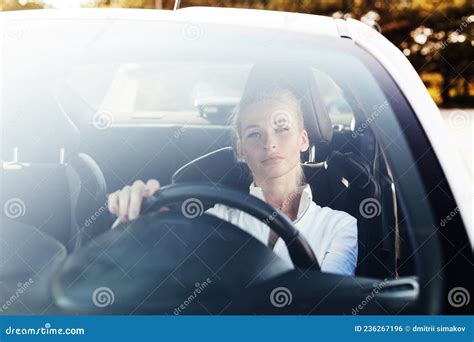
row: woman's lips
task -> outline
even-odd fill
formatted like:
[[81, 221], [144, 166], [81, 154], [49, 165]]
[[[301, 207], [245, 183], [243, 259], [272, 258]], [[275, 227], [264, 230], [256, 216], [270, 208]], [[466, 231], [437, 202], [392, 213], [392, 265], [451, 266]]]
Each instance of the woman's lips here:
[[276, 164], [283, 160], [285, 158], [277, 156], [273, 156], [263, 160], [262, 162], [263, 164], [268, 165]]

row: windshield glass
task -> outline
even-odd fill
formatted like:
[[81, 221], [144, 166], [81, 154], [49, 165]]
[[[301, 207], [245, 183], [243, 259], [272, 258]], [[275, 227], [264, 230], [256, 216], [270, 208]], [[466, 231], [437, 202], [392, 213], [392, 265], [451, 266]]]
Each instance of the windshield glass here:
[[[3, 90], [6, 108], [10, 111], [15, 111], [26, 95], [34, 97], [48, 93], [54, 96], [58, 103], [74, 120], [91, 120], [98, 113], [105, 113], [113, 118], [114, 124], [155, 124], [226, 125], [229, 114], [239, 101], [249, 73], [255, 62], [290, 61], [309, 63], [316, 81], [320, 88], [320, 97], [335, 123], [348, 127], [353, 116], [353, 108], [338, 84], [337, 80], [363, 73], [373, 92], [381, 94], [375, 81], [369, 77], [366, 68], [357, 58], [358, 51], [346, 40], [269, 30], [258, 30], [219, 26], [194, 22], [181, 23], [129, 20], [75, 20], [11, 22], [8, 25], [21, 25], [22, 35], [17, 39], [7, 40], [3, 51], [4, 81], [9, 87]], [[68, 109], [79, 103], [85, 107], [79, 118]], [[229, 40], [229, 35], [236, 39]]]
[[[139, 180], [157, 179], [163, 185], [187, 182], [221, 184], [247, 193], [258, 180], [290, 174], [300, 163], [306, 191], [292, 197], [294, 225], [303, 222], [303, 217], [326, 207], [354, 217], [348, 263], [341, 262], [334, 265], [350, 265], [343, 274], [389, 279], [417, 274], [418, 258], [411, 233], [418, 229], [422, 235], [432, 225], [428, 202], [418, 203], [427, 196], [420, 177], [416, 146], [409, 144], [407, 129], [416, 127], [416, 117], [403, 95], [383, 66], [350, 39], [275, 29], [249, 28], [193, 22], [111, 19], [70, 19], [9, 21], [6, 25], [17, 25], [21, 34], [4, 40], [1, 62], [2, 156], [3, 160], [26, 162], [31, 165], [54, 161], [73, 170], [76, 155], [89, 156], [103, 195], [102, 201], [93, 189], [84, 188], [94, 201], [77, 224], [82, 228], [93, 224], [95, 213], [106, 221], [108, 215], [105, 192], [114, 193]], [[168, 270], [184, 247], [193, 253], [194, 243], [208, 238], [193, 234], [205, 231], [193, 228], [181, 236], [184, 242], [168, 239], [165, 246], [139, 263], [143, 249], [129, 245], [140, 266], [132, 279], [148, 278], [158, 266]], [[63, 194], [66, 199], [58, 198], [59, 205], [69, 205], [68, 189], [75, 184], [61, 180], [61, 189], [35, 180], [36, 187], [28, 187], [30, 179], [19, 178], [10, 185], [25, 184], [26, 193], [12, 196], [25, 199], [29, 213], [36, 214], [59, 208], [68, 223], [75, 217], [56, 203], [41, 200], [40, 190]], [[240, 283], [252, 284], [262, 265], [246, 258], [252, 253], [239, 253], [240, 242], [235, 239], [235, 254], [217, 237], [204, 250], [216, 275], [222, 267], [221, 260], [233, 259], [235, 269], [247, 270], [252, 277]], [[63, 221], [49, 223], [35, 216], [29, 223], [59, 233], [55, 236], [63, 243], [68, 243]], [[324, 264], [331, 244], [308, 230], [306, 237]], [[240, 104], [243, 130], [241, 145], [234, 138], [230, 118]], [[116, 270], [135, 268], [127, 248], [115, 248], [115, 259], [124, 263]], [[188, 267], [196, 274], [207, 274], [208, 268], [198, 260]], [[268, 153], [271, 138], [281, 144], [281, 155]], [[280, 249], [269, 251], [291, 262], [282, 241]], [[282, 85], [285, 91], [266, 94], [269, 84]], [[91, 283], [106, 273], [99, 267], [97, 273], [87, 279]], [[307, 224], [318, 235], [325, 224]], [[245, 143], [246, 156], [238, 156], [235, 151]], [[109, 229], [113, 222], [96, 222], [97, 227]], [[150, 226], [150, 236], [157, 238], [155, 227]], [[241, 228], [256, 228], [245, 222]], [[191, 285], [203, 279], [188, 279]], [[86, 176], [76, 183], [87, 184]], [[172, 293], [177, 287], [168, 284]], [[317, 282], [307, 284], [311, 290]]]

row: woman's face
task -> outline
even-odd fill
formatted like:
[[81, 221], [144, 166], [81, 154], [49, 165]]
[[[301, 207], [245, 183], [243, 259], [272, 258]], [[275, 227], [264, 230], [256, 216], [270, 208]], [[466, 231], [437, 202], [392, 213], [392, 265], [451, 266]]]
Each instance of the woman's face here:
[[269, 179], [293, 175], [298, 169], [300, 161], [300, 153], [307, 150], [309, 146], [308, 135], [302, 124], [299, 120], [295, 105], [282, 103], [275, 101], [258, 102], [247, 107], [241, 115], [240, 122], [240, 138], [237, 144], [237, 150], [239, 157], [245, 160], [252, 172], [256, 182], [260, 183]]

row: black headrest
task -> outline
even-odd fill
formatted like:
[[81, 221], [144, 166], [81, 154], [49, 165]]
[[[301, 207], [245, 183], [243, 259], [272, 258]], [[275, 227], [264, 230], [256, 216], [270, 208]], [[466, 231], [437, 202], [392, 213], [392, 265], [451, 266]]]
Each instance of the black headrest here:
[[308, 131], [311, 144], [316, 146], [329, 144], [332, 138], [333, 130], [332, 123], [328, 113], [324, 105], [309, 64], [302, 62], [293, 61], [289, 62], [259, 62], [254, 65], [249, 75], [242, 98], [249, 94], [253, 94], [262, 90], [276, 87], [290, 90], [298, 97], [301, 102], [305, 123], [305, 127]]

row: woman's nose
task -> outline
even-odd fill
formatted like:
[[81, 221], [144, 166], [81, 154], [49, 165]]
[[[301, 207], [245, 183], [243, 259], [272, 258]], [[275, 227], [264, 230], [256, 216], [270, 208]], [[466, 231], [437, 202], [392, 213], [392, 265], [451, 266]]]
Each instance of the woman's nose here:
[[276, 138], [271, 134], [265, 134], [263, 137], [263, 141], [262, 141], [264, 149], [272, 149], [276, 148]]

